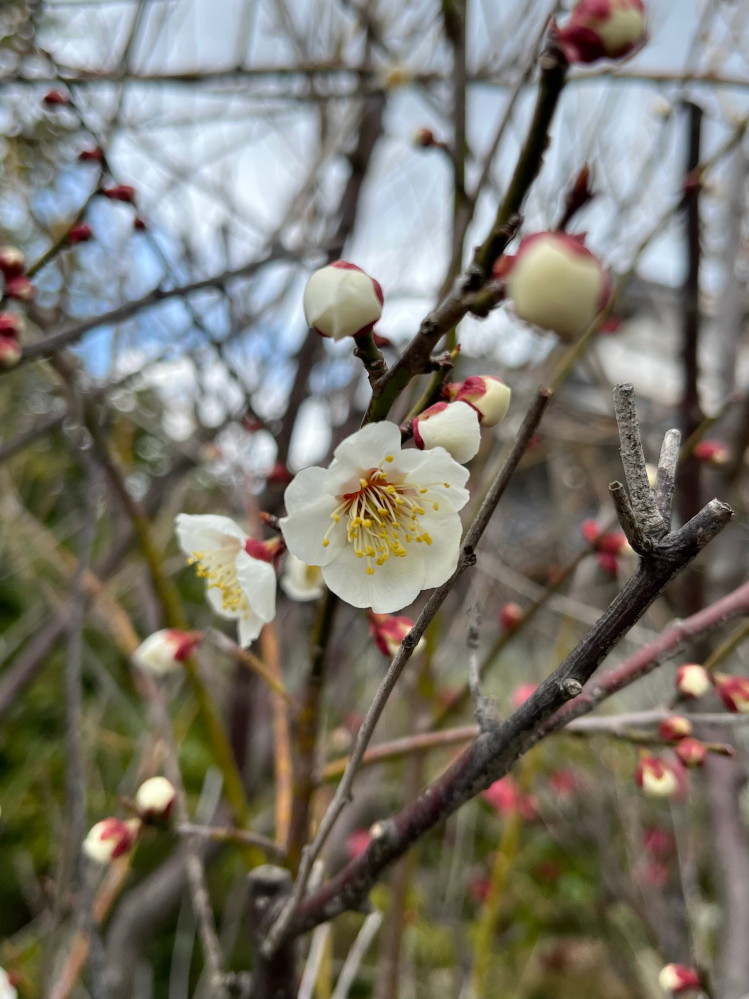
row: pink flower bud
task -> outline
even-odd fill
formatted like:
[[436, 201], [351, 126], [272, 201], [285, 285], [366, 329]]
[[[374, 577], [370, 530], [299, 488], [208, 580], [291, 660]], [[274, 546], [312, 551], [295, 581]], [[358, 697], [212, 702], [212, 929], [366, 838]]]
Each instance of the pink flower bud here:
[[70, 100], [69, 96], [59, 91], [53, 90], [44, 95], [43, 103], [49, 107], [62, 106], [69, 104]]
[[349, 860], [354, 860], [367, 849], [372, 839], [372, 835], [368, 829], [359, 829], [351, 833], [346, 840], [346, 852]]
[[89, 162], [102, 163], [104, 160], [104, 154], [102, 149], [97, 147], [97, 148], [83, 150], [79, 153], [78, 158], [79, 162]]
[[491, 887], [491, 880], [483, 875], [474, 879], [469, 886], [469, 893], [474, 900], [479, 903], [483, 903], [489, 895]]
[[145, 781], [138, 789], [135, 799], [135, 805], [141, 820], [145, 822], [166, 821], [170, 816], [176, 797], [175, 789], [169, 780], [161, 776], [156, 776]]
[[151, 634], [133, 653], [133, 660], [138, 667], [157, 676], [165, 675], [178, 670], [182, 662], [190, 656], [202, 639], [201, 632], [186, 632], [175, 629], [164, 629]]
[[510, 631], [514, 630], [523, 618], [523, 610], [517, 603], [509, 602], [502, 605], [499, 610], [498, 619], [500, 628], [505, 631]]
[[641, 871], [640, 880], [647, 885], [659, 888], [663, 888], [668, 884], [669, 878], [668, 866], [656, 861], [652, 861], [644, 865]]
[[657, 827], [647, 827], [643, 833], [643, 846], [645, 850], [654, 856], [661, 859], [667, 858], [672, 855], [675, 849], [675, 842], [673, 836], [666, 831]]
[[539, 685], [531, 683], [526, 683], [518, 686], [515, 690], [512, 695], [511, 701], [514, 708], [518, 708], [527, 701], [536, 690]]
[[678, 783], [676, 775], [671, 767], [661, 758], [643, 752], [638, 764], [635, 776], [636, 783], [647, 797], [670, 797], [678, 790]]
[[515, 779], [510, 775], [506, 775], [482, 792], [482, 796], [498, 814], [505, 816], [517, 813], [527, 821], [533, 821], [537, 816], [536, 801], [532, 795], [528, 795], [521, 791]]
[[691, 990], [696, 990], [701, 987], [700, 976], [696, 969], [681, 964], [669, 964], [664, 967], [659, 974], [658, 979], [659, 985], [665, 992], [669, 992], [673, 995], [678, 995]]
[[93, 233], [90, 227], [86, 224], [80, 224], [72, 227], [68, 234], [68, 242], [72, 245], [88, 241], [93, 237]]
[[675, 748], [675, 752], [678, 757], [685, 766], [691, 768], [697, 767], [702, 765], [707, 754], [707, 748], [698, 740], [691, 737], [680, 739]]
[[628, 543], [625, 535], [621, 530], [604, 534], [598, 539], [597, 545], [598, 551], [614, 555], [620, 555], [627, 549]]
[[432, 130], [425, 127], [423, 127], [416, 130], [413, 137], [414, 145], [418, 147], [425, 148], [432, 147], [438, 144]]
[[661, 721], [659, 727], [659, 734], [664, 741], [671, 742], [676, 742], [691, 735], [692, 731], [692, 724], [687, 718], [677, 715], [672, 715]]
[[602, 58], [619, 59], [629, 54], [645, 42], [646, 36], [646, 21], [645, 10], [642, 0], [580, 0], [566, 26], [559, 31], [559, 40], [568, 62], [591, 63]]
[[550, 778], [550, 785], [555, 796], [559, 801], [563, 801], [571, 799], [578, 789], [578, 782], [574, 773], [568, 770], [561, 770], [552, 774]]
[[729, 711], [742, 714], [749, 714], [749, 677], [729, 675], [715, 672], [713, 677], [718, 693]]
[[[406, 635], [410, 632], [414, 623], [410, 618], [403, 616], [394, 616], [386, 614], [376, 614], [369, 611], [370, 629], [370, 635], [373, 639], [379, 651], [386, 657], [392, 659], [397, 653]], [[413, 652], [420, 652], [425, 644], [425, 640], [422, 636]]]
[[597, 555], [597, 560], [600, 567], [603, 571], [612, 576], [616, 576], [618, 572], [618, 562], [616, 556], [609, 552], [599, 551]]
[[500, 273], [506, 274], [507, 290], [517, 315], [522, 320], [558, 334], [563, 339], [572, 340], [584, 332], [607, 302], [610, 290], [608, 276], [600, 261], [586, 248], [583, 236], [575, 236], [560, 232], [541, 232], [523, 238], [515, 258], [502, 258]]
[[20, 338], [25, 331], [25, 323], [23, 317], [17, 313], [9, 312], [0, 313], [0, 335]]
[[26, 265], [25, 257], [22, 251], [15, 247], [8, 246], [0, 248], [0, 271], [7, 279], [23, 273]]
[[139, 819], [124, 821], [114, 818], [108, 818], [97, 823], [92, 827], [83, 843], [83, 851], [92, 860], [100, 864], [106, 864], [130, 850], [136, 840], [141, 824]]
[[14, 276], [6, 278], [4, 292], [7, 297], [26, 302], [30, 301], [34, 298], [36, 291], [34, 285], [25, 275], [19, 274]]
[[601, 531], [596, 521], [592, 519], [587, 519], [582, 524], [580, 529], [582, 537], [588, 545], [597, 545], [598, 542], [601, 536]]
[[133, 223], [133, 227], [135, 231], [147, 231], [147, 226], [144, 220], [138, 216], [135, 216]]
[[349, 336], [357, 336], [370, 331], [382, 314], [383, 296], [380, 284], [356, 266], [344, 261], [338, 261], [313, 273], [310, 278], [304, 291], [303, 302], [304, 313], [308, 325], [321, 335], [337, 341]]
[[719, 441], [702, 440], [695, 445], [693, 453], [696, 458], [705, 463], [720, 467], [726, 465], [730, 459], [730, 451], [728, 447]]
[[117, 185], [109, 188], [102, 189], [100, 193], [105, 197], [111, 200], [119, 201], [125, 203], [133, 204], [136, 196], [136, 191], [132, 186], [126, 185]]
[[22, 349], [17, 338], [13, 335], [6, 335], [0, 332], [0, 369], [8, 369], [14, 367], [20, 362], [22, 355]]
[[481, 424], [486, 427], [492, 427], [498, 424], [504, 419], [509, 407], [511, 396], [511, 389], [495, 376], [471, 376], [459, 387], [454, 400], [467, 403], [478, 413]]
[[414, 441], [417, 447], [422, 450], [443, 447], [455, 461], [463, 464], [473, 458], [479, 449], [481, 439], [478, 415], [471, 406], [461, 402], [450, 403], [438, 402], [413, 419], [412, 426]]
[[676, 669], [675, 682], [677, 689], [682, 696], [692, 699], [704, 696], [711, 688], [710, 674], [700, 664], [685, 664]]

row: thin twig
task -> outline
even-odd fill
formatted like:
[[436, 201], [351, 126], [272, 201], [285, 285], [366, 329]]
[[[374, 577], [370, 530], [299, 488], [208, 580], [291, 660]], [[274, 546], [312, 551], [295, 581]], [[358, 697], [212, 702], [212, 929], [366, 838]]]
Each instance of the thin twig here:
[[186, 822], [177, 826], [175, 831], [181, 836], [196, 836], [202, 838], [220, 841], [243, 843], [258, 847], [268, 856], [280, 860], [285, 860], [285, 851], [272, 840], [262, 835], [245, 830], [233, 828], [229, 829], [216, 826], [205, 826]]
[[283, 683], [275, 674], [271, 672], [263, 661], [250, 650], [241, 647], [217, 629], [212, 628], [207, 631], [208, 637], [213, 644], [261, 677], [271, 688], [275, 693], [288, 703], [292, 700], [291, 695], [287, 692]]
[[348, 999], [349, 993], [358, 972], [359, 968], [381, 925], [383, 917], [381, 911], [377, 910], [367, 916], [346, 958], [331, 999]]

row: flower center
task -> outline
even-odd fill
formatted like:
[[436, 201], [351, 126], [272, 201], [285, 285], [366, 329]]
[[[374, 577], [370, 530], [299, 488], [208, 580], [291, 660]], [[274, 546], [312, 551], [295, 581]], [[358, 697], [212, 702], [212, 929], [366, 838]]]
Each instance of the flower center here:
[[432, 538], [422, 527], [419, 517], [425, 515], [427, 503], [436, 512], [439, 508], [438, 496], [429, 493], [430, 484], [425, 486], [411, 481], [390, 482], [383, 466], [393, 461], [393, 456], [387, 456], [379, 466], [360, 479], [360, 490], [343, 495], [339, 504], [330, 516], [333, 522], [322, 541], [325, 548], [329, 545], [329, 534], [342, 518], [347, 518], [347, 540], [354, 545], [356, 557], [366, 559], [366, 573], [373, 576], [376, 566], [382, 566], [391, 556], [406, 557], [407, 546], [413, 542], [432, 544]]
[[195, 564], [197, 576], [206, 579], [208, 588], [218, 588], [222, 594], [224, 611], [246, 612], [248, 608], [246, 597], [240, 587], [236, 570], [236, 557], [242, 546], [237, 538], [225, 537], [220, 547], [203, 551], [194, 551], [187, 564]]

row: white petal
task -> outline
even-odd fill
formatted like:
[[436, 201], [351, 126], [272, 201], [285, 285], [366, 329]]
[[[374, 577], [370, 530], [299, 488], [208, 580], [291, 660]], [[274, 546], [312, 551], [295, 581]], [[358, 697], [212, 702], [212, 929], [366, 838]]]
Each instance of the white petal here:
[[224, 596], [221, 590], [217, 587], [207, 585], [205, 593], [206, 599], [214, 612], [219, 616], [228, 620], [233, 620], [240, 616], [240, 610], [228, 609], [224, 607]]
[[[296, 556], [311, 565], [323, 566], [335, 559], [346, 543], [347, 533], [347, 519], [343, 516], [337, 525], [330, 516], [337, 504], [332, 496], [325, 495], [318, 502], [302, 508], [280, 520], [280, 527], [288, 548]], [[325, 536], [327, 531], [328, 546], [324, 545]]]
[[371, 607], [375, 613], [390, 613], [400, 610], [413, 602], [423, 587], [424, 574], [423, 559], [419, 546], [415, 542], [410, 545], [406, 556], [402, 558], [391, 557], [381, 566], [377, 566], [373, 575], [368, 575], [366, 559], [356, 557], [353, 545], [348, 544], [336, 560], [322, 569], [324, 579], [329, 588], [343, 600], [353, 606], [362, 608]]
[[400, 450], [400, 431], [396, 425], [387, 420], [367, 425], [345, 439], [334, 451], [334, 461], [331, 466], [337, 462], [358, 470], [368, 470], [379, 465], [387, 455], [396, 455]]
[[429, 450], [441, 446], [459, 463], [463, 464], [475, 456], [479, 449], [481, 438], [478, 415], [474, 409], [462, 402], [454, 402], [445, 409], [424, 420], [418, 420], [418, 430], [425, 448]]
[[303, 469], [295, 476], [285, 491], [284, 496], [284, 502], [287, 512], [290, 514], [319, 500], [324, 492], [324, 483], [327, 472], [322, 467], [312, 466]]
[[285, 558], [285, 565], [283, 574], [280, 579], [281, 588], [289, 598], [301, 602], [305, 602], [319, 598], [323, 593], [325, 589], [321, 571], [319, 566], [310, 566], [289, 551]]
[[438, 587], [451, 577], [457, 565], [462, 533], [462, 525], [459, 517], [455, 512], [443, 517], [433, 516], [421, 516], [420, 521], [422, 528], [432, 539], [431, 546], [423, 542], [418, 546], [422, 551], [425, 573], [423, 589]]
[[[449, 501], [451, 508], [455, 511], [462, 509], [468, 501], [470, 493], [464, 488], [469, 476], [468, 470], [457, 462], [441, 447], [426, 451], [421, 451], [414, 449], [405, 450], [396, 455], [391, 467], [390, 477], [392, 481], [409, 481], [424, 487], [429, 487], [430, 493], [436, 493], [441, 503], [443, 498]], [[397, 471], [401, 473], [400, 477], [396, 478]]]
[[236, 564], [238, 581], [246, 596], [253, 611], [267, 623], [273, 620], [275, 616], [276, 574], [271, 564], [251, 557], [243, 551], [237, 555]]
[[238, 644], [244, 648], [248, 647], [259, 635], [265, 623], [261, 617], [249, 609], [246, 614], [238, 617]]
[[176, 532], [180, 546], [185, 554], [191, 555], [195, 552], [220, 547], [224, 537], [228, 536], [236, 539], [243, 545], [248, 536], [230, 518], [218, 515], [189, 515], [181, 512], [176, 518], [175, 522]]

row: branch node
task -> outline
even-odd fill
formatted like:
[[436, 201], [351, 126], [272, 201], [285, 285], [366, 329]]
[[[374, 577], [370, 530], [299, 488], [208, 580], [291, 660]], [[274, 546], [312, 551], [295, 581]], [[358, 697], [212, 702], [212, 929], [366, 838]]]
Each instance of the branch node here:
[[583, 687], [581, 683], [578, 680], [570, 678], [563, 681], [560, 686], [564, 694], [570, 698], [578, 697], [582, 693]]

